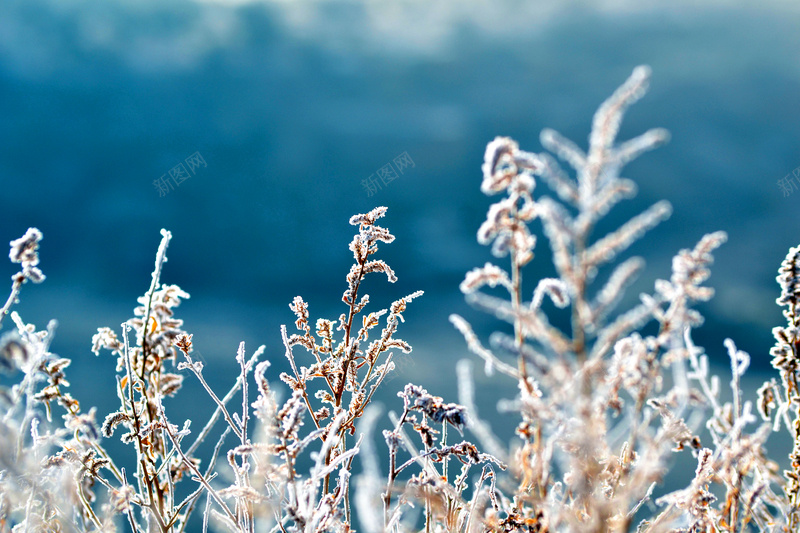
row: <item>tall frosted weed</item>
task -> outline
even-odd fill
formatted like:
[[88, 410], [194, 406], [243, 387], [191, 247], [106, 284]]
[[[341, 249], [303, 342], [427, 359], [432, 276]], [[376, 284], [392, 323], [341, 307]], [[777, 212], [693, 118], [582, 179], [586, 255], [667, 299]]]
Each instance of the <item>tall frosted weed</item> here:
[[[739, 383], [751, 360], [729, 339], [724, 342], [731, 362], [730, 393], [723, 393], [702, 349], [692, 342], [692, 331], [704, 320], [693, 304], [710, 299], [714, 290], [706, 286], [713, 252], [727, 237], [718, 231], [675, 255], [669, 279], [660, 280], [631, 307], [620, 309], [624, 291], [645, 267], [641, 257], [622, 258], [629, 246], [670, 215], [670, 204], [657, 202], [606, 235], [594, 233], [613, 205], [635, 196], [636, 183], [619, 175], [625, 164], [669, 139], [666, 131], [656, 128], [623, 143], [616, 140], [624, 111], [646, 93], [650, 69], [641, 66], [595, 113], [587, 151], [553, 130], [543, 130], [540, 142], [552, 154], [526, 152], [511, 138], [498, 137], [486, 146], [481, 191], [497, 198], [476, 236], [500, 260], [469, 271], [460, 286], [470, 304], [510, 327], [481, 340], [462, 316], [449, 318], [507, 397], [499, 406], [517, 416], [516, 437], [504, 443], [477, 414], [470, 363], [458, 362], [459, 404], [443, 399], [412, 383], [405, 385], [390, 408], [382, 443], [375, 438], [382, 411], [370, 401], [400, 357], [410, 357], [411, 346], [396, 335], [409, 303], [423, 294], [416, 291], [374, 312], [361, 284], [367, 274], [380, 273], [394, 284], [396, 273], [374, 254], [395, 237], [377, 223], [386, 213], [385, 206], [350, 218], [357, 231], [349, 246], [355, 260], [347, 276], [340, 317], [312, 319], [309, 305], [298, 295], [289, 306], [295, 317], [294, 330], [280, 328], [289, 370], [276, 377], [261, 347], [249, 354], [242, 342], [234, 358], [240, 374], [228, 391], [218, 395], [204, 378], [204, 365], [193, 357], [192, 337], [174, 311], [189, 294], [160, 280], [171, 235], [163, 229], [149, 290], [139, 299], [132, 318], [116, 328], [101, 327], [92, 340], [92, 352], [117, 358], [116, 377], [104, 382], [119, 400], [116, 407], [85, 410], [70, 394], [66, 371], [71, 361], [48, 351], [56, 323], [41, 332], [11, 311], [14, 326], [0, 338], [0, 365], [14, 384], [0, 391], [0, 531], [291, 531], [616, 532], [692, 532], [797, 531], [800, 526], [800, 398], [797, 351], [800, 344], [800, 247], [791, 249], [778, 275], [787, 326], [776, 327], [772, 363], [780, 378], [765, 382], [754, 403], [743, 396]], [[11, 244], [10, 259], [20, 265], [0, 319], [10, 312], [25, 282], [43, 282], [37, 253], [42, 233], [33, 227]], [[169, 418], [163, 399], [178, 395], [184, 379], [196, 379], [206, 392], [214, 413], [203, 423]], [[538, 242], [532, 225], [541, 223], [558, 277], [522, 283]], [[795, 443], [784, 473], [765, 453], [769, 433], [786, 429]], [[696, 463], [694, 475], [685, 488], [664, 494], [661, 484], [677, 461]], [[127, 452], [113, 457], [105, 443], [120, 437]], [[541, 194], [536, 181], [543, 181], [555, 196]], [[555, 326], [566, 312], [569, 327]]]

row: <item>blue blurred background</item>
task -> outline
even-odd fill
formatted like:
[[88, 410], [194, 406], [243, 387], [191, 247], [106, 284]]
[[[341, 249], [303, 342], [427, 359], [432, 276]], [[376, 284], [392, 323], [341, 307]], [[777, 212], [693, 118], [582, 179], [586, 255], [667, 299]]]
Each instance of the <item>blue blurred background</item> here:
[[[798, 192], [784, 196], [776, 183], [800, 166], [800, 5], [795, 2], [677, 1], [668, 3], [621, 0], [593, 2], [493, 0], [383, 1], [379, 0], [214, 2], [130, 0], [3, 0], [0, 11], [0, 240], [11, 241], [34, 225], [44, 232], [40, 265], [48, 280], [41, 286], [24, 286], [19, 312], [42, 329], [51, 317], [60, 320], [53, 350], [74, 360], [70, 373], [79, 400], [100, 406], [101, 417], [112, 408], [114, 360], [90, 353], [90, 339], [99, 326], [119, 328], [148, 287], [161, 227], [174, 233], [162, 278], [193, 295], [177, 309], [220, 390], [233, 381], [237, 343], [246, 341], [249, 353], [264, 343], [277, 371], [285, 367], [278, 326], [294, 322], [288, 304], [299, 293], [310, 303], [312, 318], [339, 316], [345, 276], [351, 262], [349, 217], [381, 204], [389, 207], [384, 223], [398, 239], [380, 252], [400, 278], [391, 286], [378, 276], [366, 283], [376, 309], [420, 288], [427, 293], [408, 310], [400, 335], [416, 348], [387, 389], [415, 380], [443, 397], [454, 394], [454, 362], [468, 356], [463, 341], [446, 320], [451, 311], [466, 315], [485, 336], [496, 324], [469, 309], [457, 288], [466, 271], [493, 258], [474, 238], [491, 200], [480, 193], [480, 167], [486, 143], [499, 134], [514, 137], [524, 150], [541, 151], [539, 131], [551, 126], [584, 147], [595, 108], [641, 63], [654, 68], [650, 93], [629, 111], [619, 136], [624, 140], [655, 126], [670, 129], [673, 141], [628, 166], [624, 174], [639, 184], [639, 195], [612, 210], [607, 230], [664, 197], [674, 205], [673, 216], [627, 253], [644, 255], [649, 269], [629, 292], [628, 305], [670, 271], [670, 258], [681, 248], [693, 246], [706, 231], [727, 230], [730, 240], [718, 252], [710, 283], [718, 294], [701, 308], [707, 322], [694, 336], [717, 364], [728, 365], [722, 341], [728, 335], [752, 355], [755, 380], [769, 373], [770, 328], [782, 323], [775, 273], [788, 248], [799, 243]], [[361, 183], [403, 153], [414, 163], [370, 197]], [[552, 271], [543, 239], [527, 272], [527, 291]], [[160, 195], [154, 184], [182, 164], [189, 177]], [[497, 378], [483, 388], [500, 396], [513, 396], [514, 386]], [[388, 389], [383, 400], [396, 410], [400, 401]], [[197, 153], [205, 163], [193, 168], [185, 161]], [[8, 277], [16, 270], [7, 262], [0, 270]], [[190, 402], [175, 418], [198, 408]], [[535, 194], [550, 194], [540, 182]]]

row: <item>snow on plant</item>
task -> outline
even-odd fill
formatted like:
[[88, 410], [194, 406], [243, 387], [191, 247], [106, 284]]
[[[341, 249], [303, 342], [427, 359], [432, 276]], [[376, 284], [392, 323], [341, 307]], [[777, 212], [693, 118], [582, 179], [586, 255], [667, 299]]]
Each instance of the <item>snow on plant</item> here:
[[[800, 343], [800, 247], [791, 249], [778, 275], [787, 326], [774, 329], [773, 365], [782, 379], [768, 381], [759, 391], [756, 407], [745, 399], [739, 383], [751, 359], [729, 339], [724, 342], [731, 362], [730, 394], [723, 393], [703, 351], [693, 343], [691, 333], [704, 319], [692, 305], [714, 296], [707, 282], [713, 251], [727, 239], [722, 231], [706, 235], [692, 248], [677, 252], [669, 280], [660, 280], [630, 308], [620, 309], [624, 291], [645, 267], [641, 257], [620, 258], [629, 246], [670, 214], [670, 204], [659, 201], [606, 235], [594, 235], [598, 224], [614, 205], [635, 195], [636, 185], [619, 174], [628, 162], [668, 140], [668, 133], [657, 128], [625, 142], [616, 142], [624, 111], [646, 93], [650, 69], [641, 66], [595, 113], [587, 151], [552, 130], [542, 131], [542, 145], [573, 169], [569, 174], [551, 154], [526, 152], [511, 138], [498, 137], [486, 146], [481, 191], [501, 199], [492, 205], [476, 237], [507, 265], [488, 263], [467, 273], [460, 286], [470, 304], [507, 323], [512, 334], [497, 332], [483, 342], [465, 319], [453, 314], [451, 320], [492, 377], [513, 396], [501, 404], [519, 418], [514, 440], [503, 443], [477, 414], [470, 364], [458, 363], [459, 403], [453, 403], [411, 383], [403, 387], [380, 446], [374, 438], [380, 411], [371, 401], [399, 357], [406, 357], [412, 346], [395, 336], [409, 303], [423, 293], [417, 291], [373, 312], [361, 284], [366, 275], [379, 272], [394, 284], [396, 273], [373, 254], [395, 237], [376, 223], [387, 213], [384, 206], [350, 218], [358, 230], [349, 246], [354, 258], [342, 298], [344, 312], [337, 318], [312, 320], [308, 303], [298, 295], [290, 305], [297, 332], [280, 331], [290, 371], [273, 376], [262, 346], [248, 357], [243, 342], [235, 353], [239, 376], [225, 395], [216, 394], [204, 377], [204, 365], [193, 357], [192, 337], [174, 311], [189, 294], [160, 280], [171, 235], [163, 229], [151, 282], [131, 317], [118, 328], [101, 327], [92, 340], [92, 352], [116, 356], [116, 376], [105, 383], [116, 392], [118, 406], [84, 409], [70, 394], [66, 372], [70, 360], [49, 352], [56, 322], [41, 332], [11, 311], [15, 328], [0, 336], [0, 369], [11, 375], [0, 392], [0, 531], [91, 531], [176, 532], [213, 529], [245, 533], [258, 531], [477, 532], [693, 532], [796, 531], [800, 524], [800, 402], [798, 351]], [[43, 282], [37, 252], [42, 233], [33, 227], [11, 244], [10, 260], [21, 265], [0, 318], [9, 313], [26, 281]], [[179, 395], [186, 376], [203, 386], [215, 411], [202, 425], [169, 419], [164, 400]], [[534, 258], [538, 223], [549, 244], [557, 276], [523, 284], [523, 273]], [[660, 486], [679, 453], [692, 455], [697, 469], [685, 488], [664, 494]], [[783, 474], [764, 450], [768, 435], [784, 426], [795, 443]], [[121, 438], [128, 452], [112, 456], [106, 444], [109, 438]], [[543, 181], [556, 196], [542, 195], [536, 181]]]

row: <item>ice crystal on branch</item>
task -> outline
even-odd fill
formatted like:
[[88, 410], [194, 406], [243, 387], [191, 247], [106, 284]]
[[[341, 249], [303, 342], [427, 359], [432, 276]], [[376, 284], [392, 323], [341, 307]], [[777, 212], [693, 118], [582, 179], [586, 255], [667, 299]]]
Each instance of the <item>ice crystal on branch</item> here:
[[800, 389], [798, 385], [800, 337], [800, 310], [797, 305], [800, 301], [800, 245], [790, 249], [781, 265], [776, 279], [781, 289], [780, 295], [776, 300], [777, 305], [785, 307], [783, 314], [787, 321], [787, 326], [772, 328], [776, 343], [770, 350], [772, 366], [780, 373], [782, 386], [780, 392], [774, 381], [766, 383], [759, 389], [759, 409], [763, 417], [770, 421], [774, 415], [773, 429], [778, 430], [782, 421], [793, 440], [793, 449], [789, 456], [791, 468], [783, 473], [786, 479], [784, 490], [791, 506], [789, 510], [789, 520], [793, 529], [800, 527], [800, 407]]
[[781, 295], [776, 301], [777, 305], [790, 307], [784, 311], [784, 315], [789, 319], [793, 309], [795, 309], [800, 301], [800, 246], [790, 249], [779, 270], [779, 274], [776, 279], [781, 287]]
[[461, 432], [465, 424], [465, 411], [463, 407], [457, 404], [452, 403], [444, 404], [442, 398], [430, 395], [426, 390], [418, 386], [409, 383], [398, 395], [403, 398], [406, 408], [410, 410], [419, 410], [435, 422], [440, 423], [447, 422]]
[[46, 277], [38, 267], [39, 261], [38, 251], [39, 243], [43, 237], [42, 233], [36, 228], [29, 228], [23, 236], [10, 242], [9, 258], [11, 262], [21, 264], [22, 270], [12, 276], [13, 282], [11, 292], [6, 302], [0, 310], [0, 324], [13, 305], [17, 303], [22, 284], [29, 280], [34, 283], [42, 283]]
[[42, 238], [42, 233], [36, 228], [29, 228], [23, 237], [10, 242], [11, 249], [9, 255], [10, 260], [15, 263], [20, 263], [24, 269], [37, 266], [39, 263], [38, 252], [37, 252], [39, 244]]

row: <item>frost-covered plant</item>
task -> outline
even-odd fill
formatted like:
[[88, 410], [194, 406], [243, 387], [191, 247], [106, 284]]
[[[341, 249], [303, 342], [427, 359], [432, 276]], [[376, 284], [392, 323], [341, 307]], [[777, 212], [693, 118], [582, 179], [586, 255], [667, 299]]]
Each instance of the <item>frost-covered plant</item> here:
[[[319, 319], [312, 334], [307, 304], [298, 295], [290, 305], [299, 334], [288, 335], [285, 326], [280, 329], [292, 372], [279, 375], [292, 391], [288, 399], [279, 407], [266, 377], [269, 361], [257, 362], [264, 349], [263, 345], [247, 360], [243, 342], [235, 356], [241, 372], [236, 384], [221, 400], [203, 378], [203, 364], [193, 360], [191, 336], [181, 329], [182, 321], [173, 317], [173, 310], [187, 294], [174, 285], [161, 285], [159, 279], [170, 235], [164, 232], [149, 293], [140, 299], [135, 318], [123, 325], [123, 342], [109, 328], [101, 328], [93, 340], [93, 350], [110, 349], [118, 358], [118, 395], [123, 407], [107, 416], [102, 432], [110, 437], [117, 425], [125, 425], [128, 431], [122, 438], [136, 449], [139, 499], [132, 500], [142, 508], [142, 524], [136, 524], [133, 512], [128, 517], [133, 529], [149, 531], [153, 521], [161, 531], [183, 531], [201, 493], [208, 496], [203, 524], [211, 517], [229, 531], [254, 532], [258, 518], [283, 528], [314, 531], [347, 529], [351, 521], [349, 501], [350, 469], [359, 444], [348, 439], [381, 382], [394, 367], [393, 350], [409, 353], [412, 347], [394, 336], [409, 302], [422, 294], [420, 290], [392, 303], [389, 309], [363, 314], [370, 297], [358, 293], [365, 275], [382, 271], [392, 283], [397, 278], [387, 263], [373, 258], [379, 242], [390, 243], [395, 237], [375, 223], [387, 210], [382, 206], [349, 221], [360, 229], [349, 246], [355, 258], [342, 299], [348, 308], [337, 321]], [[165, 371], [164, 362], [175, 359], [179, 351], [183, 359], [176, 368], [194, 373], [218, 408], [190, 446], [183, 445], [191, 420], [179, 428], [169, 423], [161, 399], [178, 391], [184, 376]], [[214, 449], [210, 466], [201, 472], [196, 451], [220, 416], [227, 424]], [[214, 488], [215, 462], [231, 432], [237, 444], [225, 454], [234, 482], [227, 486]], [[174, 487], [186, 474], [199, 486], [178, 504]], [[298, 465], [300, 454], [309, 447], [319, 449], [311, 455], [315, 465], [305, 474]], [[313, 356], [306, 365], [298, 364], [292, 349], [299, 344]], [[230, 414], [226, 404], [241, 390], [241, 412]], [[255, 402], [250, 402], [248, 380], [253, 369], [257, 387]], [[128, 345], [127, 327], [135, 328], [137, 346]], [[385, 316], [385, 327], [373, 340], [369, 336]], [[261, 427], [254, 440], [251, 407]], [[304, 432], [302, 427], [309, 416], [314, 427]]]
[[[57, 325], [53, 319], [45, 331], [37, 331], [34, 325], [25, 323], [15, 311], [10, 313], [17, 329], [4, 333], [0, 339], [0, 369], [20, 379], [9, 388], [0, 388], [0, 521], [0, 531], [86, 531], [100, 529], [106, 524], [106, 530], [113, 530], [113, 518], [116, 513], [112, 505], [104, 505], [96, 513], [92, 508], [97, 483], [106, 481], [99, 471], [104, 468], [117, 476], [121, 476], [101, 445], [99, 429], [95, 422], [96, 408], [82, 412], [79, 402], [66, 390], [71, 385], [64, 374], [71, 361], [48, 351]], [[38, 245], [43, 236], [37, 228], [29, 228], [24, 237], [10, 242], [10, 260], [22, 264], [22, 270], [14, 275], [11, 293], [2, 311], [1, 320], [17, 300], [21, 286], [27, 280], [37, 283], [45, 279], [39, 268]]]
[[[513, 442], [503, 443], [477, 414], [470, 363], [458, 363], [459, 403], [449, 402], [410, 382], [398, 393], [403, 411], [389, 414], [391, 429], [384, 430], [388, 469], [383, 469], [373, 437], [380, 411], [370, 400], [394, 367], [395, 352], [409, 353], [412, 346], [394, 336], [409, 302], [422, 294], [415, 292], [379, 311], [365, 312], [370, 300], [361, 287], [366, 274], [379, 272], [396, 282], [394, 270], [373, 255], [395, 237], [376, 223], [387, 211], [383, 206], [349, 220], [359, 230], [349, 245], [354, 257], [342, 299], [346, 310], [336, 319], [311, 320], [308, 305], [299, 295], [290, 305], [298, 333], [280, 330], [290, 370], [278, 376], [290, 388], [283, 401], [271, 382], [263, 345], [247, 358], [244, 343], [237, 350], [238, 379], [222, 398], [211, 388], [175, 309], [189, 294], [160, 280], [171, 235], [163, 229], [150, 287], [119, 331], [101, 327], [92, 340], [92, 351], [108, 350], [117, 358], [115, 390], [120, 405], [103, 409], [104, 423], [96, 424], [97, 408], [86, 410], [69, 394], [65, 370], [71, 361], [49, 352], [56, 322], [41, 332], [12, 312], [15, 329], [0, 336], [0, 370], [11, 374], [0, 389], [0, 532], [71, 531], [179, 532], [211, 527], [223, 531], [372, 532], [623, 532], [794, 532], [800, 528], [800, 387], [798, 381], [800, 338], [800, 246], [789, 251], [778, 278], [787, 326], [773, 329], [778, 344], [770, 351], [782, 381], [770, 380], [759, 390], [760, 423], [741, 391], [741, 379], [751, 359], [729, 339], [724, 342], [731, 362], [730, 394], [722, 392], [705, 356], [690, 334], [704, 319], [692, 306], [713, 296], [706, 285], [713, 251], [727, 239], [722, 231], [703, 236], [695, 247], [677, 252], [669, 280], [660, 280], [630, 308], [620, 310], [624, 291], [645, 266], [641, 257], [626, 258], [601, 276], [634, 241], [670, 214], [670, 204], [659, 202], [599, 239], [593, 230], [615, 204], [635, 195], [635, 184], [619, 175], [626, 163], [667, 140], [666, 132], [657, 128], [624, 143], [615, 142], [624, 111], [645, 93], [650, 70], [640, 66], [595, 114], [587, 152], [552, 130], [542, 132], [542, 144], [575, 170], [572, 177], [548, 154], [522, 151], [514, 140], [500, 136], [486, 146], [481, 191], [500, 196], [478, 231], [478, 240], [500, 258], [508, 257], [508, 269], [489, 263], [468, 273], [460, 287], [471, 304], [511, 325], [482, 343], [468, 322], [456, 314], [450, 319], [501, 386], [518, 392], [500, 405], [519, 419]], [[178, 396], [186, 374], [198, 379], [215, 410], [198, 431], [190, 419], [177, 426], [166, 416], [165, 398]], [[8, 315], [25, 281], [43, 282], [37, 250], [42, 234], [33, 227], [11, 244], [10, 260], [21, 265], [0, 316]], [[523, 285], [524, 268], [533, 261], [538, 220], [550, 245], [557, 276]], [[764, 450], [768, 435], [784, 426], [794, 441], [789, 468], [781, 474]], [[692, 454], [697, 467], [684, 488], [665, 494], [658, 488], [680, 453]], [[117, 434], [130, 452], [113, 458], [103, 443]], [[558, 199], [533, 194], [539, 178], [554, 191]]]
[[[348, 309], [335, 320], [318, 319], [312, 334], [307, 303], [298, 295], [290, 306], [297, 318], [295, 325], [299, 333], [288, 335], [285, 326], [280, 329], [292, 374], [282, 373], [279, 378], [290, 386], [292, 395], [279, 410], [265, 376], [266, 362], [260, 363], [256, 371], [259, 394], [254, 406], [264, 434], [244, 452], [257, 454], [268, 467], [260, 469], [262, 481], [254, 490], [272, 503], [276, 527], [299, 531], [345, 531], [352, 527], [350, 499], [350, 482], [353, 460], [359, 449], [361, 438], [353, 443], [357, 420], [361, 418], [379, 386], [394, 368], [394, 350], [409, 354], [412, 346], [394, 336], [409, 302], [421, 295], [421, 290], [393, 302], [388, 309], [364, 313], [370, 297], [366, 294], [360, 295], [362, 282], [368, 273], [384, 273], [390, 282], [397, 281], [394, 272], [385, 262], [371, 258], [377, 251], [379, 242], [392, 243], [394, 236], [375, 222], [386, 213], [386, 207], [378, 207], [367, 213], [351, 217], [350, 224], [360, 228], [349, 245], [355, 260], [347, 277], [347, 287], [341, 299]], [[318, 439], [321, 443], [310, 472], [302, 476], [298, 469], [298, 454]], [[306, 366], [297, 362], [292, 349], [301, 346], [311, 356]], [[301, 432], [305, 417], [310, 417], [313, 426], [310, 432]], [[370, 340], [371, 333], [381, 324], [383, 318], [384, 328]]]
[[[207, 496], [202, 518], [204, 531], [211, 520], [225, 530], [254, 532], [258, 521], [278, 527], [305, 531], [348, 530], [351, 522], [349, 483], [352, 462], [360, 447], [354, 439], [355, 424], [394, 365], [392, 359], [396, 350], [409, 354], [411, 346], [394, 336], [409, 302], [423, 294], [420, 290], [392, 303], [388, 309], [365, 313], [370, 298], [359, 289], [367, 273], [382, 272], [394, 283], [396, 275], [384, 261], [373, 259], [379, 242], [390, 243], [395, 237], [375, 223], [387, 211], [383, 206], [349, 220], [359, 229], [350, 246], [355, 258], [342, 299], [348, 309], [336, 320], [319, 319], [312, 334], [307, 305], [299, 296], [290, 305], [300, 334], [288, 335], [285, 327], [280, 328], [292, 372], [279, 375], [292, 391], [281, 407], [266, 378], [269, 361], [260, 361], [264, 345], [247, 359], [243, 342], [235, 356], [241, 373], [233, 386], [221, 400], [203, 377], [203, 364], [193, 359], [192, 336], [182, 329], [183, 321], [174, 316], [174, 309], [189, 296], [176, 285], [161, 284], [160, 278], [171, 234], [163, 229], [149, 291], [138, 299], [133, 318], [122, 324], [120, 336], [109, 327], [99, 328], [91, 343], [94, 354], [108, 349], [117, 359], [116, 393], [120, 406], [106, 415], [100, 427], [95, 423], [96, 408], [82, 414], [78, 402], [67, 393], [64, 369], [71, 362], [47, 352], [55, 323], [42, 333], [13, 314], [18, 331], [4, 334], [0, 348], [2, 369], [24, 371], [22, 382], [3, 392], [4, 414], [0, 442], [0, 530], [29, 531], [113, 531], [123, 516], [132, 532], [185, 532], [201, 496]], [[190, 443], [190, 419], [179, 427], [168, 420], [163, 399], [179, 393], [184, 377], [183, 370], [195, 375], [217, 408]], [[42, 233], [31, 228], [22, 239], [11, 242], [11, 260], [22, 263], [4, 312], [16, 301], [21, 284], [27, 279], [42, 281], [36, 250]], [[110, 438], [117, 432], [132, 454], [116, 462], [135, 464], [135, 473], [118, 466], [103, 446], [103, 437]], [[202, 469], [198, 450], [221, 418], [227, 423]], [[233, 483], [218, 484], [217, 458], [224, 453]], [[306, 364], [297, 363], [292, 349], [300, 344], [312, 356]], [[51, 402], [62, 406], [64, 424], [51, 424]], [[310, 447], [313, 466], [304, 473], [298, 457]], [[232, 413], [227, 403], [241, 393], [241, 411]], [[257, 395], [251, 404], [248, 383], [254, 373]], [[304, 431], [304, 420], [310, 417], [313, 427]], [[178, 484], [189, 482], [191, 489], [179, 491]], [[95, 493], [99, 487], [105, 490], [101, 499]], [[384, 326], [377, 336], [373, 332], [382, 322]]]
[[[474, 503], [470, 504], [465, 494], [473, 465], [483, 465], [478, 482], [480, 486], [488, 479], [494, 480], [495, 467], [505, 471], [506, 466], [494, 456], [479, 451], [475, 445], [466, 441], [451, 445], [447, 445], [447, 428], [452, 425], [463, 437], [463, 430], [467, 422], [466, 407], [453, 403], [444, 403], [442, 398], [430, 395], [425, 389], [410, 383], [397, 395], [403, 399], [404, 409], [399, 419], [392, 413], [394, 429], [382, 432], [389, 450], [389, 468], [388, 481], [382, 496], [384, 507], [383, 529], [375, 522], [365, 524], [368, 531], [389, 531], [401, 529], [401, 516], [414, 501], [423, 501], [425, 508], [425, 531], [429, 532], [442, 527], [449, 531], [469, 530], [470, 515], [475, 511]], [[411, 466], [420, 471], [408, 478], [398, 503], [392, 506], [398, 476]], [[418, 450], [405, 430], [407, 425], [417, 433], [422, 446]], [[461, 463], [460, 473], [450, 476], [449, 464], [454, 459]], [[398, 463], [398, 452], [401, 446], [410, 457], [403, 463]], [[434, 429], [439, 424], [442, 431]], [[406, 524], [404, 530], [414, 525]]]
[[[640, 522], [639, 531], [738, 531], [751, 521], [763, 527], [777, 524], [761, 498], [773, 478], [762, 448], [767, 433], [764, 426], [751, 435], [744, 430], [754, 420], [750, 403], [741, 403], [738, 380], [750, 360], [729, 341], [734, 377], [734, 403], [719, 404], [717, 389], [708, 383], [707, 363], [691, 342], [690, 331], [703, 321], [691, 304], [711, 298], [713, 290], [701, 285], [708, 277], [712, 251], [727, 238], [720, 232], [704, 236], [694, 249], [681, 251], [675, 258], [670, 280], [657, 280], [654, 293], [641, 295], [641, 302], [629, 310], [617, 311], [625, 289], [644, 267], [641, 258], [630, 257], [616, 266], [601, 287], [594, 284], [601, 267], [611, 263], [647, 231], [670, 214], [670, 205], [660, 201], [613, 231], [596, 239], [592, 230], [616, 203], [635, 194], [635, 183], [619, 176], [625, 164], [668, 139], [666, 131], [657, 128], [623, 143], [615, 142], [624, 111], [645, 93], [650, 69], [641, 66], [595, 113], [587, 153], [552, 129], [542, 131], [541, 143], [575, 170], [574, 179], [549, 155], [523, 152], [514, 140], [500, 137], [488, 144], [484, 160], [482, 192], [506, 195], [490, 207], [487, 219], [478, 231], [478, 241], [492, 246], [493, 255], [510, 258], [510, 273], [490, 263], [469, 273], [461, 286], [470, 303], [514, 325], [513, 338], [499, 332], [490, 337], [491, 349], [482, 344], [464, 319], [454, 314], [450, 320], [463, 333], [471, 350], [484, 359], [487, 373], [497, 370], [516, 381], [520, 394], [509, 406], [522, 417], [517, 432], [521, 441], [499, 457], [512, 465], [510, 478], [499, 485], [509, 496], [488, 498], [508, 505], [479, 507], [490, 527], [508, 530], [524, 525], [534, 531], [627, 531], [669, 467], [673, 451], [689, 447], [699, 460], [697, 475], [688, 490], [664, 496], [658, 502], [666, 507], [652, 519]], [[538, 218], [550, 245], [558, 278], [539, 280], [530, 300], [525, 302], [521, 268], [531, 261], [536, 242], [527, 225]], [[545, 295], [558, 307], [570, 307], [571, 326], [566, 332], [552, 325], [544, 308]], [[707, 423], [714, 445], [704, 448], [698, 429], [706, 402], [714, 409]], [[537, 177], [542, 177], [559, 199], [532, 196]], [[506, 288], [510, 302], [479, 291], [483, 286]], [[708, 487], [714, 483], [723, 485], [727, 496], [717, 504]], [[645, 335], [639, 331], [653, 319], [659, 325], [657, 334]], [[475, 435], [487, 441], [485, 426]], [[516, 359], [515, 366], [505, 361], [510, 355]]]
[[772, 328], [777, 343], [770, 351], [772, 358], [772, 366], [779, 372], [781, 379], [780, 387], [774, 379], [765, 383], [759, 390], [758, 406], [763, 419], [773, 422], [773, 431], [779, 431], [782, 423], [791, 436], [793, 443], [793, 449], [789, 456], [790, 462], [790, 469], [784, 471], [785, 482], [784, 487], [785, 501], [772, 497], [781, 503], [791, 532], [800, 529], [800, 387], [798, 381], [800, 346], [800, 289], [800, 245], [790, 249], [779, 270], [779, 274], [776, 279], [781, 287], [781, 293], [775, 303], [785, 307], [783, 314], [787, 321], [787, 326]]

